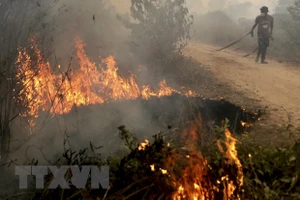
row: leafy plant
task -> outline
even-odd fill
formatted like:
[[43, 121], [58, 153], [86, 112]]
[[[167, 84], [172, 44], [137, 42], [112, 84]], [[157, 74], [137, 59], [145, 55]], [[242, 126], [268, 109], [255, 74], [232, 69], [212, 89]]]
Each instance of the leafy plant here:
[[193, 22], [193, 17], [191, 16], [184, 0], [132, 0], [131, 5], [130, 14], [134, 21], [125, 18], [124, 16], [119, 18], [127, 28], [131, 31], [132, 41], [130, 44], [132, 50], [142, 62], [148, 63], [152, 62], [156, 64], [163, 62], [172, 60], [174, 54], [181, 54], [183, 48], [186, 46], [187, 42], [190, 38], [190, 29]]
[[294, 3], [294, 5], [289, 7], [288, 10], [292, 16], [295, 20], [300, 20], [300, 0], [296, 0]]
[[[221, 127], [216, 127], [212, 138], [206, 142], [203, 146], [199, 146], [199, 150], [186, 148], [179, 146], [173, 146], [161, 133], [154, 136], [153, 142], [149, 143], [139, 144], [134, 134], [127, 130], [125, 126], [119, 126], [119, 136], [123, 139], [124, 143], [130, 150], [128, 154], [122, 158], [113, 155], [104, 160], [102, 159], [100, 154], [96, 153], [97, 148], [91, 144], [89, 148], [78, 151], [67, 149], [59, 161], [60, 165], [71, 164], [77, 164], [80, 166], [85, 164], [110, 165], [110, 179], [111, 187], [107, 190], [91, 190], [88, 188], [81, 190], [75, 188], [65, 191], [58, 189], [51, 191], [35, 191], [35, 196], [29, 198], [36, 199], [39, 197], [50, 199], [65, 198], [80, 199], [90, 199], [103, 198], [107, 200], [114, 199], [168, 199], [177, 191], [176, 182], [180, 184], [182, 180], [187, 180], [189, 183], [199, 179], [202, 186], [208, 190], [210, 195], [214, 196], [214, 199], [223, 199], [225, 194], [226, 184], [220, 184], [221, 177], [227, 177], [236, 187], [233, 191], [234, 196], [238, 196], [244, 199], [268, 199], [272, 200], [281, 199], [300, 199], [300, 143], [296, 140], [293, 146], [284, 148], [263, 146], [257, 145], [243, 137], [235, 136], [240, 139], [236, 144], [239, 159], [242, 165], [243, 177], [243, 184], [241, 188], [239, 185], [239, 176], [237, 166], [230, 164], [219, 149], [217, 143], [226, 148], [226, 140], [224, 133], [228, 127], [228, 120], [225, 120]], [[37, 161], [33, 161], [32, 164], [37, 164]], [[193, 174], [196, 170], [198, 175]], [[49, 176], [47, 180], [52, 180]]]

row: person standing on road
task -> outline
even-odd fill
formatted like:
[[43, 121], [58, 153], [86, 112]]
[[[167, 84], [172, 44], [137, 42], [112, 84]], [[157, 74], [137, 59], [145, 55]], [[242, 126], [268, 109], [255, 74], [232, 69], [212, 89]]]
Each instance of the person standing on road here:
[[251, 31], [251, 36], [254, 37], [253, 30], [258, 26], [257, 30], [258, 40], [258, 51], [256, 59], [256, 62], [258, 62], [261, 55], [261, 63], [263, 64], [267, 64], [266, 60], [265, 62], [266, 57], [267, 49], [269, 45], [269, 41], [270, 39], [273, 40], [273, 35], [272, 37], [273, 32], [274, 20], [272, 16], [268, 14], [269, 10], [268, 11], [268, 7], [264, 6], [260, 9], [261, 11], [261, 15], [257, 16], [255, 22], [255, 23]]

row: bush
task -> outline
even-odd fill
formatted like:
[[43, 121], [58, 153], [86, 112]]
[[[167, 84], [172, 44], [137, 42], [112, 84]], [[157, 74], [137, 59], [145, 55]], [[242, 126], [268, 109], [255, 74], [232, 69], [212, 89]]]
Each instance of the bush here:
[[126, 18], [124, 16], [119, 18], [127, 28], [131, 31], [132, 41], [130, 42], [131, 50], [143, 64], [155, 63], [154, 65], [164, 64], [173, 59], [174, 55], [181, 54], [182, 49], [184, 48], [190, 38], [190, 30], [193, 20], [186, 5], [184, 0], [132, 0], [130, 12], [132, 19]]
[[[147, 142], [139, 144], [134, 134], [130, 133], [123, 125], [119, 127], [120, 135], [128, 152], [124, 157], [112, 156], [104, 160], [96, 152], [96, 148], [91, 144], [89, 149], [85, 149], [77, 152], [67, 149], [60, 160], [60, 164], [65, 165], [75, 164], [82, 165], [87, 164], [102, 165], [106, 164], [110, 165], [111, 188], [107, 190], [91, 190], [87, 188], [83, 190], [72, 189], [65, 191], [59, 189], [50, 191], [35, 191], [35, 197], [29, 197], [36, 200], [41, 197], [49, 199], [66, 198], [71, 197], [75, 199], [103, 198], [108, 199], [173, 199], [175, 194], [181, 195], [182, 199], [191, 199], [196, 194], [205, 195], [207, 199], [227, 199], [232, 198], [272, 200], [281, 199], [300, 199], [300, 181], [299, 177], [300, 169], [300, 143], [296, 141], [292, 147], [283, 148], [259, 146], [250, 142], [244, 136], [238, 136], [239, 141], [228, 135], [226, 123], [223, 127], [216, 127], [212, 137], [203, 144], [197, 147], [192, 147], [194, 141], [187, 138], [178, 143], [170, 143], [169, 138], [161, 134], [155, 135], [152, 144]], [[230, 161], [236, 152], [238, 160]], [[180, 191], [180, 187], [185, 188]]]
[[294, 5], [289, 7], [288, 10], [292, 16], [295, 20], [300, 20], [300, 0], [296, 0], [294, 3]]

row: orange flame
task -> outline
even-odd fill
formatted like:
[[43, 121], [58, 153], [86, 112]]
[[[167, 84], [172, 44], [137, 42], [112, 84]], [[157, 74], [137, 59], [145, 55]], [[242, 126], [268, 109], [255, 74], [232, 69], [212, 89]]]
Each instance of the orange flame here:
[[199, 116], [197, 116], [193, 122], [190, 122], [189, 127], [188, 129], [183, 132], [182, 136], [182, 140], [185, 145], [186, 146], [191, 150], [193, 151], [194, 150], [197, 148], [199, 140], [203, 134], [202, 133], [203, 130], [202, 125], [202, 118]]
[[194, 151], [188, 158], [186, 157], [187, 160], [186, 167], [183, 171], [182, 175], [179, 179], [174, 182], [175, 188], [177, 188], [177, 190], [173, 195], [172, 199], [175, 200], [201, 200], [208, 199], [214, 195], [210, 193], [210, 189], [211, 185], [210, 183], [206, 182], [205, 177], [207, 174], [206, 167], [208, 164], [206, 159], [202, 157], [201, 153]]
[[139, 151], [144, 150], [149, 146], [150, 146], [150, 143], [146, 138], [145, 142], [141, 142], [139, 146], [138, 145], [138, 150], [141, 150]]
[[[227, 158], [230, 165], [237, 167], [237, 184], [226, 175], [222, 177], [215, 183], [210, 182], [210, 180], [205, 178], [208, 173], [207, 169], [213, 169], [209, 165], [207, 160], [203, 157], [197, 148], [197, 142], [199, 139], [198, 137], [201, 132], [201, 118], [197, 118], [190, 126], [188, 130], [184, 132], [184, 137], [189, 139], [184, 140], [189, 147], [189, 155], [184, 156], [179, 154], [175, 154], [167, 161], [168, 165], [172, 167], [176, 162], [176, 160], [185, 166], [181, 177], [175, 179], [174, 183], [177, 190], [173, 195], [172, 199], [176, 200], [189, 199], [199, 200], [210, 199], [214, 199], [214, 191], [219, 192], [219, 189], [216, 184], [220, 184], [223, 184], [224, 188], [223, 193], [223, 199], [230, 199], [235, 198], [235, 192], [237, 188], [243, 186], [243, 176], [242, 165], [238, 157], [236, 148], [236, 144], [237, 140], [233, 137], [228, 129], [226, 129], [225, 134], [226, 139], [225, 143], [226, 147], [226, 151], [225, 152], [219, 140], [218, 143], [217, 142], [220, 152]], [[172, 177], [176, 177], [173, 172]], [[171, 169], [167, 171], [172, 172]], [[240, 198], [238, 195], [237, 197], [239, 200]]]
[[253, 126], [253, 124], [249, 123], [248, 123], [241, 121], [241, 125], [244, 127], [248, 128]]
[[[238, 178], [237, 176], [239, 186], [241, 187], [243, 184], [243, 176], [242, 165], [238, 157], [238, 154], [236, 148], [236, 144], [237, 140], [233, 137], [228, 129], [226, 129], [225, 134], [226, 140], [225, 142], [227, 150], [225, 152], [219, 140], [217, 144], [218, 144], [219, 149], [228, 160], [228, 164], [229, 164], [232, 166], [236, 165], [238, 170]], [[222, 177], [225, 181], [227, 184], [227, 191], [224, 191], [224, 196], [227, 196], [227, 199], [230, 199], [233, 195], [233, 193], [237, 187], [237, 186], [234, 185], [232, 180], [229, 180], [228, 177]], [[240, 199], [239, 196], [238, 199]]]
[[[147, 100], [153, 97], [159, 97], [168, 96], [177, 93], [188, 96], [199, 96], [192, 91], [180, 92], [168, 86], [165, 80], [161, 81], [159, 85], [160, 87], [158, 91], [154, 91], [147, 85], [139, 87], [133, 75], [126, 79], [118, 75], [118, 68], [116, 62], [112, 56], [102, 59], [102, 63], [98, 66], [95, 62], [91, 61], [84, 51], [84, 44], [79, 38], [75, 38], [78, 62], [80, 67], [75, 70], [69, 69], [65, 72], [57, 75], [53, 73], [49, 62], [46, 62], [36, 44], [34, 42], [33, 49], [35, 53], [33, 57], [30, 57], [26, 49], [19, 49], [19, 53], [17, 63], [17, 77], [19, 80], [21, 90], [18, 99], [28, 109], [20, 115], [25, 116], [32, 117], [31, 125], [34, 126], [34, 119], [39, 118], [39, 111], [44, 111], [49, 112], [52, 116], [56, 114], [65, 114], [70, 112], [74, 106], [85, 106], [91, 104], [101, 104], [118, 100], [128, 100], [141, 98]], [[62, 69], [61, 64], [57, 68]]]
[[202, 131], [202, 120], [200, 116], [199, 116], [189, 125], [188, 129], [184, 132], [182, 136], [183, 142], [188, 148], [189, 154], [185, 155], [176, 154], [171, 157], [167, 164], [172, 167], [176, 163], [184, 164], [185, 167], [182, 171], [181, 177], [177, 178], [173, 172], [172, 177], [175, 179], [173, 184], [177, 191], [173, 194], [172, 199], [175, 200], [201, 200], [208, 199], [214, 195], [209, 191], [212, 186], [209, 182], [206, 181], [205, 176], [207, 176], [207, 170], [208, 164], [207, 160], [203, 157], [197, 148], [198, 144]]

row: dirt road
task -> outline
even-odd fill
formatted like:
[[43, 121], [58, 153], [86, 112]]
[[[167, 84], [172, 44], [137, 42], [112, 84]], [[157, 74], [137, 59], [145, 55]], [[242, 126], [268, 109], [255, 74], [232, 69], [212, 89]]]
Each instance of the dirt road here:
[[[217, 47], [199, 44], [200, 43], [192, 42], [187, 48], [185, 53], [193, 58], [198, 62], [202, 64], [201, 66], [212, 73], [214, 78], [224, 84], [231, 87], [235, 91], [239, 92], [250, 99], [255, 100], [250, 103], [245, 101], [245, 97], [238, 102], [243, 105], [256, 103], [263, 108], [267, 107], [266, 111], [269, 123], [276, 125], [291, 124], [295, 126], [300, 126], [300, 66], [292, 66], [286, 63], [280, 63], [274, 60], [268, 60], [269, 64], [268, 65], [258, 64], [254, 62], [254, 55], [247, 58], [242, 57], [246, 53], [229, 51], [216, 52]], [[236, 94], [233, 98], [239, 98]], [[236, 99], [232, 101], [238, 101]]]

